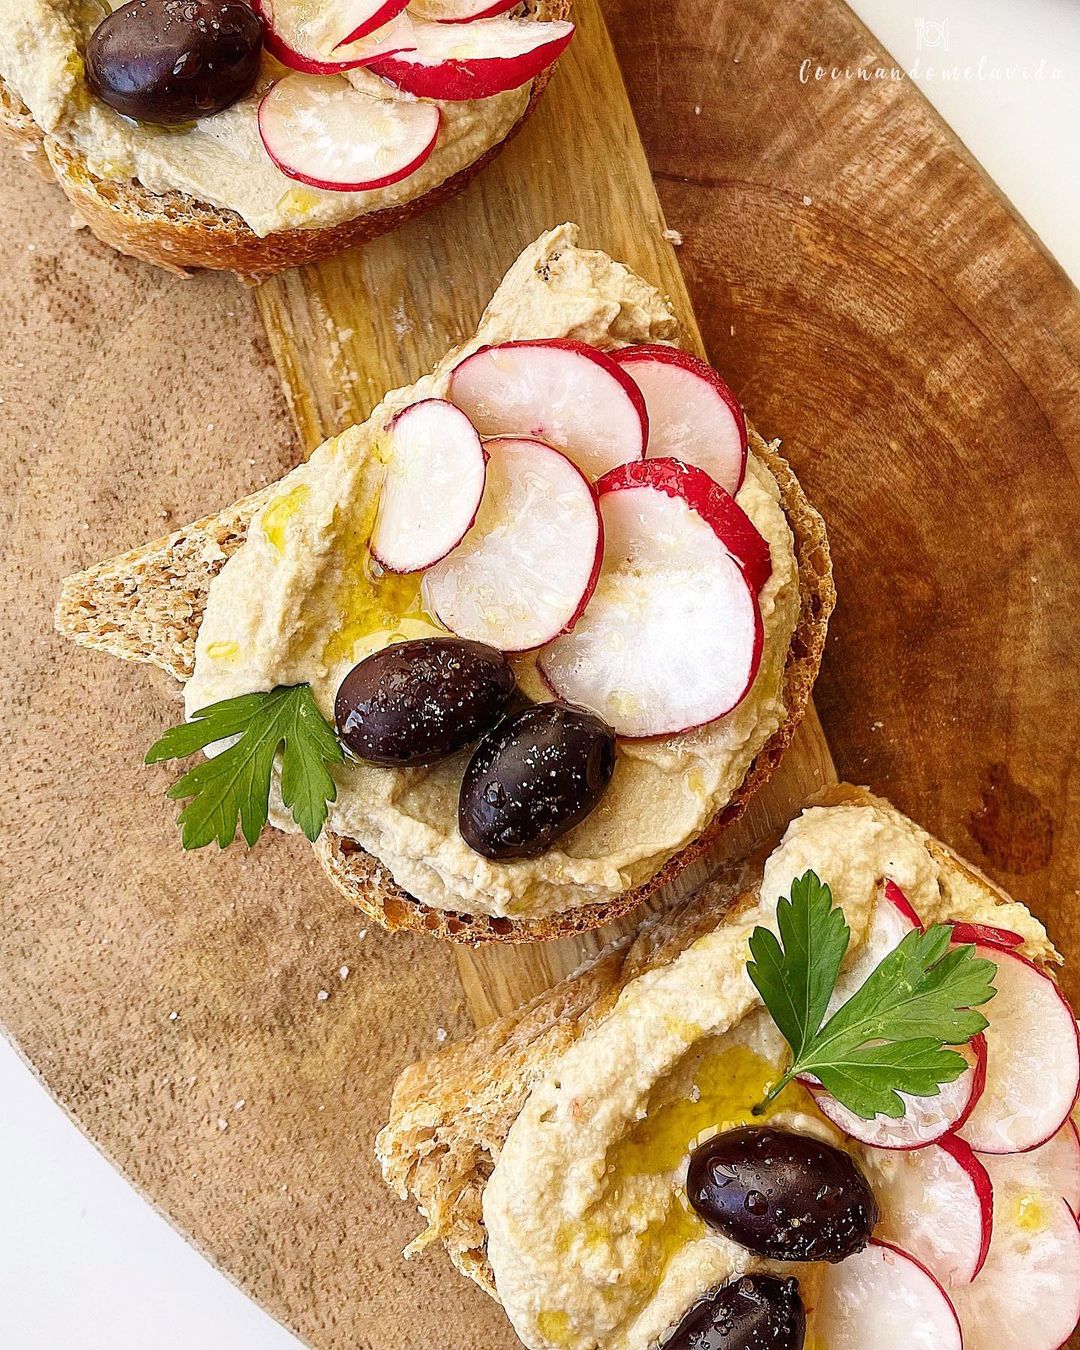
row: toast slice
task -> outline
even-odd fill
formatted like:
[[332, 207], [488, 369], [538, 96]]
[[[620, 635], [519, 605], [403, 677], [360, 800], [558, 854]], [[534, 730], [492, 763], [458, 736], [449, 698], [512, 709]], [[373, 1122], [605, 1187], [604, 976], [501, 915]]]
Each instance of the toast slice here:
[[[732, 864], [692, 896], [646, 921], [636, 933], [602, 952], [593, 962], [512, 1014], [403, 1071], [394, 1089], [389, 1120], [375, 1144], [387, 1183], [404, 1199], [412, 1196], [428, 1227], [405, 1251], [407, 1257], [440, 1240], [457, 1268], [496, 1298], [481, 1209], [483, 1192], [509, 1131], [533, 1087], [548, 1075], [564, 1050], [613, 1006], [627, 985], [645, 972], [668, 964], [695, 941], [755, 902], [770, 843], [742, 862]], [[842, 784], [824, 790], [809, 806], [873, 806], [915, 832], [956, 891], [964, 891], [974, 906], [1009, 906], [1010, 918], [1005, 927], [1016, 927], [1021, 908], [973, 866], [930, 837], [865, 788]], [[1038, 923], [1024, 912], [1026, 953], [1045, 966], [1059, 960]]]
[[[126, 254], [184, 276], [197, 269], [229, 270], [252, 283], [301, 264], [328, 258], [393, 230], [460, 192], [493, 160], [534, 110], [556, 68], [552, 65], [533, 81], [526, 110], [504, 138], [480, 157], [420, 197], [329, 226], [309, 229], [296, 228], [258, 237], [237, 213], [201, 202], [182, 192], [151, 193], [135, 180], [115, 181], [94, 177], [87, 168], [85, 158], [44, 134], [13, 90], [0, 79], [0, 136], [15, 142], [29, 158], [57, 180], [81, 220], [99, 240]], [[526, 12], [537, 19], [554, 20], [569, 18], [571, 0], [528, 0]]]
[[[809, 702], [823, 650], [828, 619], [835, 599], [825, 527], [777, 449], [751, 432], [751, 451], [774, 477], [793, 538], [799, 579], [799, 615], [783, 669], [783, 720], [748, 769], [737, 791], [704, 831], [648, 881], [607, 902], [534, 918], [505, 918], [438, 910], [411, 897], [395, 883], [386, 868], [353, 841], [326, 829], [315, 846], [318, 859], [337, 889], [369, 916], [391, 930], [406, 928], [473, 945], [497, 941], [521, 942], [560, 937], [594, 928], [636, 908], [707, 850], [721, 832], [736, 819], [779, 762]], [[244, 540], [252, 516], [281, 489], [275, 484], [171, 535], [70, 577], [63, 584], [56, 619], [58, 630], [83, 645], [126, 659], [149, 662], [184, 682], [193, 672], [196, 640], [212, 580]], [[575, 236], [564, 228], [544, 238], [557, 241]]]

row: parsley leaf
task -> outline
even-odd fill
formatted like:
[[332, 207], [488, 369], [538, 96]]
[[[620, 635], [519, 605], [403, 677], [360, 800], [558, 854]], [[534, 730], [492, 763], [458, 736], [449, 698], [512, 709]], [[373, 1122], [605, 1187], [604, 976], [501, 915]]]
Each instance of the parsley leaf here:
[[309, 685], [305, 684], [227, 699], [196, 712], [191, 720], [172, 728], [147, 751], [146, 764], [188, 756], [216, 742], [234, 740], [225, 750], [189, 769], [167, 793], [174, 800], [190, 799], [179, 815], [184, 849], [196, 849], [216, 840], [221, 848], [234, 840], [238, 821], [248, 846], [253, 846], [267, 822], [270, 785], [275, 758], [281, 752], [281, 798], [308, 839], [315, 842], [325, 822], [328, 803], [336, 798], [336, 787], [328, 766], [343, 761], [342, 751], [333, 730], [318, 710]]
[[899, 1093], [931, 1097], [967, 1070], [966, 1060], [946, 1046], [965, 1044], [989, 1024], [976, 1008], [993, 997], [994, 962], [975, 958], [972, 945], [951, 947], [951, 925], [940, 924], [907, 934], [893, 951], [887, 954], [855, 993], [826, 1021], [826, 1015], [851, 935], [841, 910], [833, 907], [831, 892], [812, 871], [792, 882], [790, 899], [780, 899], [777, 912], [779, 937], [759, 926], [751, 936], [747, 972], [792, 1051], [792, 1063], [767, 1096], [765, 1105], [798, 1075], [814, 1075], [838, 1101], [866, 1120], [880, 1114], [898, 1119], [906, 1110]]

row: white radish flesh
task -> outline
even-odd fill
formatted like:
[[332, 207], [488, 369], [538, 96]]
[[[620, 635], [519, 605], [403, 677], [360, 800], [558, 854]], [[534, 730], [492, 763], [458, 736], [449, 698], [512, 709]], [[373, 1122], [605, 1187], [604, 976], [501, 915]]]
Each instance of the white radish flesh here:
[[561, 697], [597, 710], [621, 736], [646, 737], [677, 733], [722, 717], [739, 703], [751, 685], [761, 660], [762, 624], [754, 593], [741, 569], [714, 528], [686, 499], [647, 482], [662, 460], [625, 466], [633, 472], [621, 487], [600, 493], [606, 541], [603, 570], [593, 599], [573, 633], [556, 641], [540, 656], [540, 669], [551, 688]]
[[515, 7], [519, 0], [410, 0], [409, 10], [418, 18], [433, 22], [452, 24], [468, 23], [480, 19], [493, 17]]
[[389, 185], [410, 175], [428, 158], [437, 143], [440, 121], [439, 110], [431, 104], [378, 99], [354, 89], [343, 77], [294, 74], [283, 77], [265, 95], [259, 107], [259, 129], [266, 150], [284, 174], [296, 180], [326, 190], [349, 192], [369, 190]]
[[467, 414], [482, 436], [523, 436], [541, 440], [565, 453], [589, 477], [596, 478], [615, 465], [643, 458], [647, 434], [647, 421], [643, 399], [632, 380], [604, 353], [577, 341], [562, 340], [510, 342], [480, 349], [460, 363], [452, 372], [448, 397]]
[[1063, 1198], [1075, 1215], [1080, 1212], [1080, 1140], [1075, 1123], [1070, 1118], [1049, 1141], [1025, 1153], [982, 1156], [991, 1176], [1004, 1185]]
[[414, 50], [379, 58], [371, 67], [377, 74], [417, 97], [462, 101], [486, 98], [527, 83], [556, 61], [574, 35], [574, 25], [565, 21], [541, 22], [529, 19], [500, 17], [477, 19], [461, 26], [413, 20]]
[[593, 488], [568, 458], [545, 444], [520, 438], [488, 441], [487, 485], [475, 524], [458, 547], [424, 575], [423, 591], [427, 607], [454, 633], [512, 653], [538, 647], [573, 625], [592, 595], [602, 558], [603, 538], [600, 515]]
[[973, 1284], [955, 1289], [954, 1296], [963, 1327], [965, 1350], [1055, 1350], [1064, 1345], [1080, 1319], [1080, 1234], [1075, 1216], [1061, 1197], [1014, 1187], [995, 1175], [994, 1160], [987, 1160], [995, 1190], [994, 1234], [985, 1266]]
[[381, 25], [345, 42], [338, 35], [344, 31], [343, 22], [333, 23], [321, 9], [313, 9], [298, 0], [253, 0], [253, 6], [264, 22], [264, 42], [269, 53], [290, 69], [310, 74], [329, 75], [361, 67], [381, 56], [386, 56], [415, 48], [412, 24], [401, 5], [387, 7], [388, 18], [380, 21]]
[[372, 554], [388, 570], [407, 573], [430, 567], [452, 551], [472, 525], [483, 497], [487, 460], [480, 438], [466, 416], [451, 404], [431, 398], [410, 406], [393, 420], [388, 431], [388, 460], [372, 542]]
[[905, 1115], [896, 1119], [881, 1114], [865, 1121], [830, 1095], [814, 1080], [804, 1079], [823, 1115], [851, 1138], [877, 1149], [906, 1151], [921, 1149], [942, 1139], [962, 1126], [976, 1108], [984, 1089], [986, 1058], [985, 1042], [982, 1037], [975, 1037], [967, 1046], [950, 1047], [968, 1061], [970, 1067], [952, 1083], [944, 1084], [937, 1095], [924, 1097], [898, 1093], [905, 1106]]
[[995, 996], [982, 1010], [991, 1023], [986, 1033], [988, 1052], [985, 1091], [960, 1132], [978, 1153], [1006, 1153], [1027, 1151], [1045, 1142], [1062, 1128], [1075, 1102], [1080, 1081], [1080, 1048], [1075, 1017], [1057, 986], [1044, 972], [1018, 953], [995, 947], [976, 947], [977, 956], [996, 962]]
[[702, 469], [733, 496], [739, 491], [745, 473], [747, 442], [745, 418], [735, 396], [718, 374], [702, 360], [676, 348], [648, 344], [620, 349], [613, 358], [631, 375], [645, 399], [649, 420], [649, 439], [647, 453], [649, 458], [672, 457]]
[[887, 1244], [872, 1242], [867, 1248], [837, 1264], [824, 1266], [820, 1296], [812, 1311], [807, 1342], [833, 1350], [962, 1350], [964, 1344], [954, 1306], [939, 1282], [914, 1258]]
[[901, 1248], [925, 1265], [945, 1287], [974, 1281], [985, 1260], [992, 1234], [993, 1192], [989, 1174], [970, 1147], [955, 1137], [945, 1137], [938, 1143], [905, 1153], [868, 1149], [859, 1160], [880, 1207], [881, 1218], [875, 1235]]

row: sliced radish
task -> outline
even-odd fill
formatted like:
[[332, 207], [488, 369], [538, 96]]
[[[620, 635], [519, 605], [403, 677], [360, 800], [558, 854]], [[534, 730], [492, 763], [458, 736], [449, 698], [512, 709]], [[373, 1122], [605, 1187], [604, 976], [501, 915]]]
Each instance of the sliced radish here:
[[1080, 1233], [1075, 1216], [1062, 1198], [1000, 1184], [991, 1164], [995, 1193], [994, 1234], [985, 1266], [975, 1283], [953, 1291], [962, 1323], [966, 1350], [1003, 1350], [1016, 1346], [1026, 1350], [1055, 1350], [1064, 1345], [1080, 1319]]
[[865, 1249], [839, 1263], [822, 1267], [823, 1275], [819, 1300], [813, 1309], [808, 1342], [833, 1350], [962, 1350], [964, 1343], [954, 1306], [940, 1283], [917, 1259], [886, 1243], [873, 1241]]
[[461, 27], [417, 19], [413, 22], [415, 50], [382, 57], [372, 63], [372, 69], [404, 91], [420, 97], [455, 101], [481, 99], [521, 86], [537, 76], [560, 56], [574, 35], [574, 25], [564, 21], [543, 22], [519, 18], [500, 17], [480, 19]]
[[487, 483], [476, 522], [459, 546], [425, 575], [422, 591], [429, 609], [454, 633], [512, 653], [538, 647], [573, 626], [593, 593], [603, 554], [603, 530], [595, 493], [588, 481], [566, 456], [541, 442], [519, 439], [499, 439], [488, 442]]
[[263, 20], [265, 45], [270, 54], [290, 69], [310, 74], [329, 75], [364, 66], [377, 58], [415, 49], [412, 24], [401, 5], [385, 6], [393, 11], [382, 25], [344, 43], [335, 35], [343, 30], [339, 23], [327, 22], [329, 16], [320, 9], [313, 9], [301, 0], [253, 0], [253, 7]]
[[1021, 946], [1024, 940], [1021, 935], [1001, 928], [977, 923], [954, 922], [952, 940], [955, 944], [976, 944], [1009, 949]]
[[800, 1079], [811, 1091], [822, 1114], [852, 1139], [878, 1149], [904, 1151], [917, 1150], [939, 1141], [962, 1127], [976, 1109], [985, 1088], [987, 1056], [985, 1038], [976, 1035], [967, 1046], [950, 1047], [968, 1061], [969, 1068], [951, 1083], [943, 1085], [936, 1096], [920, 1097], [897, 1093], [905, 1105], [905, 1114], [898, 1118], [879, 1115], [870, 1120], [865, 1120], [847, 1108], [825, 1091], [818, 1081], [808, 1076]]
[[596, 484], [600, 494], [645, 485], [687, 502], [711, 524], [742, 568], [756, 594], [771, 577], [772, 567], [769, 546], [750, 518], [729, 493], [702, 470], [677, 459], [649, 459], [645, 469], [639, 461], [622, 464], [611, 470]]
[[992, 1236], [993, 1190], [989, 1173], [968, 1145], [955, 1137], [947, 1136], [935, 1144], [904, 1153], [867, 1150], [860, 1160], [879, 1205], [881, 1217], [876, 1233], [922, 1262], [946, 1287], [972, 1282], [983, 1266]]
[[363, 191], [387, 186], [409, 176], [429, 157], [436, 144], [441, 119], [439, 109], [432, 104], [378, 99], [355, 89], [341, 76], [324, 77], [293, 73], [273, 84], [260, 104], [258, 117], [260, 134], [270, 158], [288, 177], [318, 188], [344, 192]]
[[1025, 1152], [1050, 1139], [1066, 1122], [1080, 1088], [1080, 1046], [1074, 1015], [1055, 983], [1024, 956], [996, 947], [978, 946], [975, 954], [996, 963], [995, 996], [982, 1010], [989, 1019], [986, 1089], [960, 1133], [980, 1153]]
[[681, 480], [667, 472], [674, 461], [652, 460], [624, 466], [598, 484], [606, 540], [603, 571], [593, 600], [572, 633], [552, 644], [541, 656], [539, 665], [547, 683], [560, 697], [598, 711], [621, 736], [646, 737], [676, 733], [716, 720], [737, 706], [751, 686], [760, 662], [763, 628], [754, 592], [723, 534], [727, 518], [709, 514], [710, 497], [694, 498], [672, 489], [696, 473], [717, 495], [723, 492], [701, 471], [684, 467]]
[[634, 382], [605, 354], [586, 344], [568, 339], [513, 341], [480, 349], [460, 363], [450, 375], [449, 398], [466, 413], [483, 436], [522, 436], [542, 440], [565, 453], [588, 475], [594, 479], [616, 465], [643, 458], [648, 431], [645, 404]]
[[614, 359], [629, 373], [643, 393], [649, 417], [648, 457], [672, 457], [702, 469], [734, 497], [744, 479], [748, 445], [745, 419], [737, 399], [721, 377], [701, 359], [673, 347], [645, 344], [625, 348], [613, 353]]
[[909, 930], [913, 929], [922, 931], [924, 926], [916, 911], [899, 886], [892, 879], [886, 879], [883, 890], [885, 900], [903, 916]]
[[1001, 1184], [1064, 1198], [1075, 1215], [1080, 1211], [1080, 1137], [1075, 1124], [1070, 1118], [1061, 1129], [1045, 1143], [1025, 1153], [998, 1155], [985, 1155], [985, 1163], [992, 1177]]
[[479, 436], [466, 416], [452, 404], [431, 398], [408, 407], [391, 422], [389, 430], [389, 455], [371, 547], [375, 559], [393, 572], [413, 572], [428, 568], [451, 552], [473, 524], [483, 496], [486, 473], [486, 455]]
[[501, 14], [515, 7], [520, 0], [410, 0], [409, 8], [420, 19], [448, 24], [467, 23]]

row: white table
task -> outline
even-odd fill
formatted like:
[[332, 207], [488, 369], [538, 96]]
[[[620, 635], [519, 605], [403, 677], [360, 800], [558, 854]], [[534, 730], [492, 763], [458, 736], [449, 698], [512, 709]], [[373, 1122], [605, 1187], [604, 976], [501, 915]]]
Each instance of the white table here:
[[[259, 1310], [190, 1248], [112, 1169], [46, 1095], [9, 1046], [0, 1041], [0, 1343], [9, 1350], [295, 1350], [299, 1343]], [[919, 65], [921, 87], [1072, 276], [1080, 283], [1080, 176], [1076, 140], [1080, 119], [1080, 6], [1070, 0], [848, 0], [905, 69]], [[927, 64], [972, 69], [968, 78], [924, 77]], [[827, 60], [830, 53], [806, 53]]]

